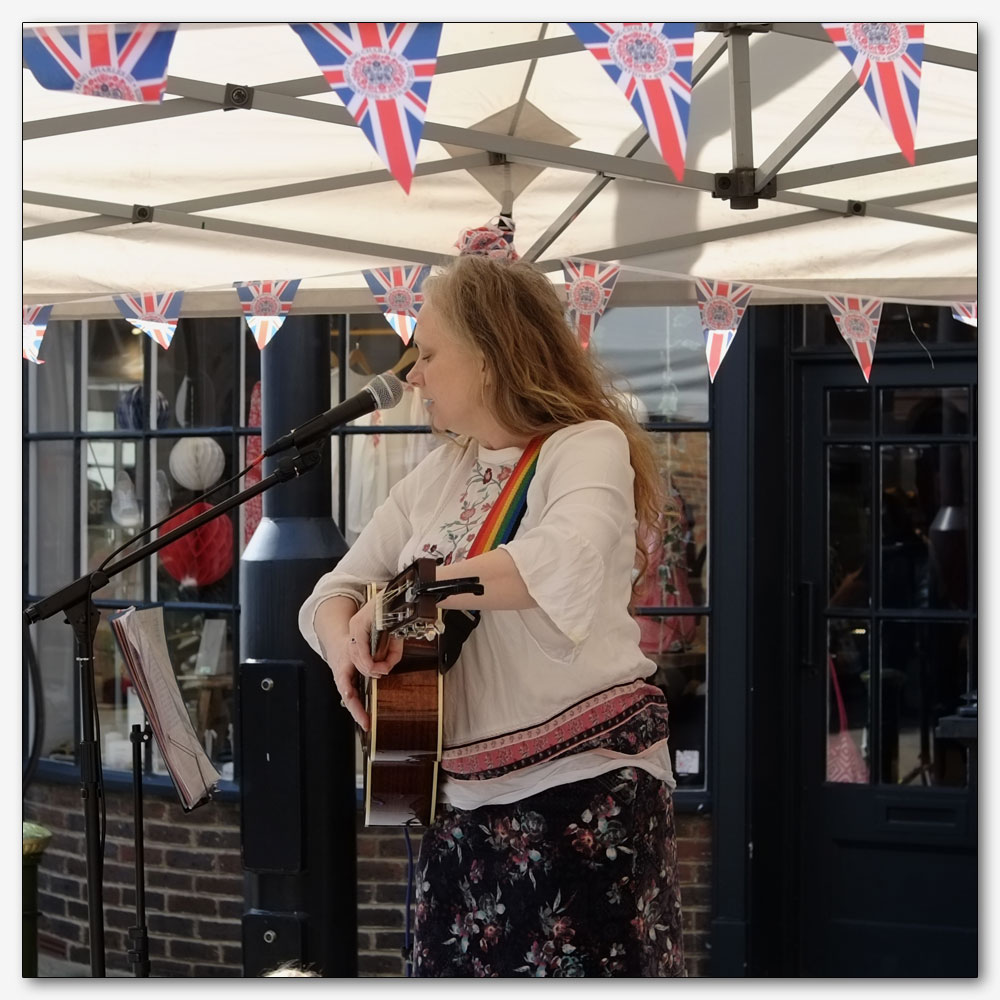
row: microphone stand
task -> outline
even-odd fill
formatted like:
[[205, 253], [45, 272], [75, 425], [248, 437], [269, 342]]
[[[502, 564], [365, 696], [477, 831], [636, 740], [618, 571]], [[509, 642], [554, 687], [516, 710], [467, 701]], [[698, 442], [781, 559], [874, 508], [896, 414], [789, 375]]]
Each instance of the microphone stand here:
[[93, 977], [105, 977], [105, 957], [103, 903], [103, 847], [100, 834], [101, 767], [95, 728], [96, 704], [93, 645], [100, 614], [91, 597], [114, 576], [222, 514], [274, 486], [303, 474], [321, 463], [322, 442], [278, 461], [276, 470], [253, 485], [235, 494], [169, 532], [143, 545], [105, 568], [83, 576], [59, 591], [24, 608], [24, 619], [30, 625], [63, 611], [74, 633], [80, 677], [82, 724], [80, 750], [81, 774], [81, 794], [84, 802], [91, 971]]

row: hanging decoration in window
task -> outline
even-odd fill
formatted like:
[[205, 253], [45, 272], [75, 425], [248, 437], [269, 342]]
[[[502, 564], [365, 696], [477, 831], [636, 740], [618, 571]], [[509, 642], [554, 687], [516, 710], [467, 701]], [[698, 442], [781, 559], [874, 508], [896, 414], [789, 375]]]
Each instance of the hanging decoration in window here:
[[217, 441], [209, 437], [185, 437], [178, 440], [171, 449], [168, 462], [171, 475], [183, 487], [196, 493], [201, 493], [213, 486], [220, 478], [225, 468], [225, 455], [222, 448]]
[[879, 22], [824, 22], [823, 27], [851, 65], [860, 83], [885, 124], [892, 133], [903, 154], [912, 166], [915, 162], [915, 136], [922, 69], [924, 27], [923, 23]]
[[395, 179], [409, 193], [426, 113], [442, 27], [440, 23], [355, 23], [313, 22], [292, 24], [333, 90], [337, 93]]
[[977, 301], [971, 302], [958, 302], [952, 304], [952, 314], [954, 319], [974, 327], [978, 327], [978, 316]]
[[417, 266], [408, 267], [394, 266], [362, 271], [363, 276], [387, 320], [405, 344], [409, 344], [416, 326], [417, 315], [424, 301], [422, 285], [430, 270], [430, 266]]
[[724, 357], [733, 341], [753, 292], [753, 285], [722, 281], [714, 281], [698, 278], [695, 283], [700, 317], [706, 340], [706, 352], [710, 379], [712, 383]]
[[38, 365], [46, 363], [38, 357], [47, 324], [54, 305], [31, 305], [22, 307], [22, 358]]
[[164, 349], [168, 349], [176, 329], [184, 293], [179, 291], [161, 293], [149, 292], [132, 295], [113, 296], [114, 302], [124, 318], [137, 330], [146, 334]]
[[692, 86], [691, 82], [695, 24], [691, 22], [566, 22], [579, 39], [594, 55], [635, 110], [660, 154], [679, 182], [683, 181]]
[[259, 349], [263, 350], [281, 327], [290, 310], [301, 279], [292, 280], [273, 280], [236, 282], [235, 286], [242, 305], [244, 316]]
[[120, 23], [59, 27], [38, 27], [24, 30], [22, 50], [24, 62], [41, 87], [131, 102], [161, 103], [166, 86], [168, 62], [177, 27], [177, 23]]
[[860, 365], [867, 383], [870, 378], [877, 334], [883, 303], [881, 299], [844, 296], [826, 296], [827, 300], [838, 329]]
[[567, 307], [569, 323], [577, 333], [581, 346], [585, 349], [589, 348], [590, 339], [600, 317], [603, 313], [611, 296], [620, 271], [620, 266], [599, 261], [570, 258], [562, 261], [566, 283]]
[[[227, 574], [233, 565], [234, 551], [232, 523], [228, 517], [220, 515], [167, 545], [159, 553], [161, 565], [167, 573], [185, 587], [203, 587], [219, 581]], [[180, 511], [160, 528], [161, 536], [212, 509], [212, 505], [200, 500], [188, 509]]]

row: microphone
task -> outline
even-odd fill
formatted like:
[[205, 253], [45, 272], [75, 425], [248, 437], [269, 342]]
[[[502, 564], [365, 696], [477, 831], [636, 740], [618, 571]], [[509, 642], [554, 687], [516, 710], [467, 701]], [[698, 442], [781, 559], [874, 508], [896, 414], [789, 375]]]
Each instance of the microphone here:
[[278, 439], [263, 452], [257, 462], [293, 447], [300, 448], [324, 437], [334, 428], [375, 410], [392, 408], [402, 400], [404, 383], [391, 372], [387, 371], [377, 376], [355, 395], [322, 414], [312, 418]]

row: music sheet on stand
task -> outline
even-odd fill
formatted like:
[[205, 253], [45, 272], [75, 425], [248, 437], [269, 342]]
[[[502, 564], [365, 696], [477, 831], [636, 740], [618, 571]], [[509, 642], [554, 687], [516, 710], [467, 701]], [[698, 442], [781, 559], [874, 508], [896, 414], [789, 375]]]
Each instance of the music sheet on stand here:
[[166, 644], [161, 607], [140, 610], [130, 607], [110, 618], [111, 625], [166, 766], [186, 810], [190, 810], [208, 798], [222, 776], [212, 765], [199, 740], [178, 687]]

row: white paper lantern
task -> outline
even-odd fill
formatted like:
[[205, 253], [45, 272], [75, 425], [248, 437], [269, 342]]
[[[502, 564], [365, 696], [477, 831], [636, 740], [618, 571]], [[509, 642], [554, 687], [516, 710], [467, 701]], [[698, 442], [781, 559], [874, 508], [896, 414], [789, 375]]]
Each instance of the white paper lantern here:
[[185, 437], [177, 441], [169, 454], [169, 467], [171, 475], [182, 487], [197, 492], [202, 492], [216, 483], [221, 476], [225, 466], [225, 456], [222, 448], [214, 439], [206, 437]]

